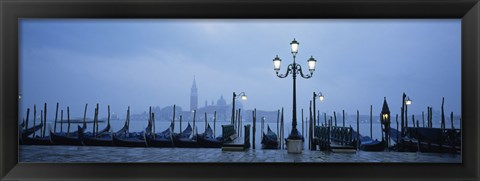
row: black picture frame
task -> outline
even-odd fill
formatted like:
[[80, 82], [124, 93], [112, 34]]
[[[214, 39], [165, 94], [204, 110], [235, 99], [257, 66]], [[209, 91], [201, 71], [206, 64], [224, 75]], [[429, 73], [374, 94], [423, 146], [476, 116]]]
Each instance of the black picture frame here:
[[[49, 179], [72, 180], [96, 179], [100, 180], [191, 179], [214, 179], [218, 180], [233, 179], [289, 180], [302, 178], [342, 180], [479, 180], [479, 154], [480, 150], [479, 137], [479, 94], [480, 32], [480, 4], [478, 0], [335, 0], [304, 0], [300, 1], [262, 0], [176, 0], [111, 1], [45, 0], [36, 1], [24, 0], [2, 0], [0, 4], [1, 28], [0, 71], [0, 180], [45, 180]], [[374, 163], [258, 163], [253, 164], [243, 163], [127, 163], [18, 163], [18, 136], [17, 131], [18, 101], [18, 18], [245, 18], [249, 19], [254, 18], [294, 19], [301, 18], [417, 18], [462, 18], [462, 24], [462, 66], [462, 135], [462, 164]]]

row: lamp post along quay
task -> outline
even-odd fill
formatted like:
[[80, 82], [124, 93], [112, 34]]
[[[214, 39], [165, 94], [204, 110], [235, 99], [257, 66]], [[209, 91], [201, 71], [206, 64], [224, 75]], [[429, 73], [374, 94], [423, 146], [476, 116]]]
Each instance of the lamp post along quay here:
[[309, 74], [304, 74], [300, 65], [296, 63], [296, 55], [298, 52], [299, 43], [295, 39], [290, 43], [291, 47], [291, 52], [293, 56], [293, 62], [287, 66], [287, 70], [285, 74], [279, 74], [281, 63], [281, 59], [277, 56], [273, 59], [274, 69], [278, 78], [286, 78], [290, 74], [292, 74], [293, 84], [293, 97], [292, 120], [292, 130], [290, 134], [287, 139], [287, 148], [289, 153], [301, 153], [302, 149], [303, 141], [303, 136], [298, 132], [297, 128], [296, 99], [296, 80], [297, 74], [306, 79], [311, 78], [315, 69], [316, 61], [312, 56], [307, 60], [308, 64]]
[[234, 91], [233, 93], [232, 102], [232, 109], [231, 124], [234, 125], [235, 115], [235, 98], [236, 100], [237, 96], [240, 96], [242, 100], [247, 100], [247, 94], [246, 96], [245, 92], [241, 92], [241, 93], [237, 95]]
[[[319, 93], [313, 92], [313, 125], [311, 129], [312, 129], [312, 133], [314, 132], [316, 124], [316, 106], [316, 97], [317, 99], [317, 96], [322, 103], [324, 99], [324, 95], [320, 91]], [[313, 150], [316, 150], [315, 146], [313, 144], [313, 135], [311, 135], [309, 136], [311, 147], [309, 147]]]

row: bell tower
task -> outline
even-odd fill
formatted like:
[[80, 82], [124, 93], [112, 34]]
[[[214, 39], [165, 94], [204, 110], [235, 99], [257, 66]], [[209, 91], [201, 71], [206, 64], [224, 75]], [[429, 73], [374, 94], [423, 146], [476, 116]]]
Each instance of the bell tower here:
[[190, 111], [196, 110], [198, 107], [198, 95], [196, 83], [195, 78], [195, 76], [193, 82], [191, 89], [190, 102]]

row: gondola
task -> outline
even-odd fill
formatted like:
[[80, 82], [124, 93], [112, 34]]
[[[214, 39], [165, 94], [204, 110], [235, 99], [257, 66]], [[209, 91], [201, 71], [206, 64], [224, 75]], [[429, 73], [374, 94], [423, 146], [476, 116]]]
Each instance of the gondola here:
[[191, 138], [193, 130], [189, 122], [187, 126], [182, 133], [177, 133], [173, 135], [173, 143], [175, 147], [188, 148], [194, 148], [198, 147], [197, 138], [196, 134], [192, 137]]
[[144, 132], [128, 133], [129, 128], [130, 116], [129, 108], [127, 112], [127, 117], [125, 125], [120, 131], [118, 131], [112, 135], [113, 146], [128, 147], [146, 147], [145, 134], [147, 132], [151, 132], [152, 127], [152, 123], [150, 120], [147, 127]]
[[129, 133], [121, 135], [114, 135], [112, 136], [113, 144], [114, 146], [127, 147], [146, 147], [146, 143], [145, 141], [143, 132], [139, 133]]
[[[108, 119], [107, 126], [103, 129], [101, 131], [97, 131], [94, 135], [95, 130], [91, 132], [87, 133], [81, 132], [81, 134], [79, 134], [79, 136], [85, 146], [111, 146], [113, 145], [113, 141], [111, 131], [110, 133], [111, 128], [110, 121], [110, 106], [108, 106]], [[95, 109], [95, 114], [92, 128], [96, 129], [95, 128], [95, 124], [97, 124], [97, 129], [98, 127], [98, 103]]]
[[385, 141], [381, 140], [383, 141], [373, 140], [369, 140], [371, 141], [367, 141], [361, 142], [360, 147], [359, 149], [363, 151], [373, 151], [371, 152], [380, 151], [384, 151], [386, 146], [386, 145]]
[[41, 123], [35, 126], [30, 128], [20, 129], [19, 138], [20, 144], [25, 144], [23, 140], [27, 138], [28, 139], [27, 137], [31, 135], [35, 132], [41, 129], [42, 129], [43, 125], [43, 123]]
[[263, 133], [262, 142], [261, 140], [262, 148], [265, 149], [278, 149], [279, 147], [278, 138], [276, 134], [270, 129], [268, 125], [267, 126], [267, 134]]
[[83, 145], [82, 140], [78, 138], [80, 134], [83, 134], [83, 132], [86, 128], [86, 127], [85, 123], [83, 127], [82, 127], [78, 125], [78, 130], [74, 132], [70, 133], [61, 132], [57, 133], [53, 133], [51, 130], [50, 133], [51, 141], [56, 145], [76, 145], [80, 146]]
[[22, 138], [22, 144], [27, 145], [53, 145], [52, 141], [50, 136], [43, 136], [43, 137], [36, 135], [37, 136], [33, 137], [26, 136]]
[[221, 148], [223, 143], [222, 141], [222, 137], [216, 137], [215, 139], [215, 134], [214, 136], [213, 131], [209, 124], [208, 123], [207, 128], [204, 133], [200, 134], [197, 135], [197, 142], [199, 147], [208, 148]]
[[89, 146], [113, 146], [112, 133], [111, 135], [110, 130], [111, 128], [110, 123], [107, 123], [107, 126], [102, 130], [98, 132], [95, 136], [91, 133], [88, 134], [81, 132], [78, 133], [82, 133], [78, 135], [81, 139], [84, 145]]
[[420, 149], [419, 151], [424, 152], [441, 152], [439, 153], [448, 152], [455, 153], [460, 152], [461, 148], [461, 143], [460, 139], [461, 131], [458, 129], [447, 129], [437, 128], [407, 127], [405, 135], [402, 139], [402, 146], [406, 147], [408, 151], [416, 151]]
[[169, 128], [160, 133], [145, 133], [145, 137], [146, 143], [148, 147], [173, 147], [172, 132], [172, 131], [174, 128], [174, 123], [172, 122]]

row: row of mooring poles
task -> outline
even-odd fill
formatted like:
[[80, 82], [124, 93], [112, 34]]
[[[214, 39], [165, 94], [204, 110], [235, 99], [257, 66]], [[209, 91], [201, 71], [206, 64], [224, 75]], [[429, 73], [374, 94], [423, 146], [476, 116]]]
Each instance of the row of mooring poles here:
[[[40, 119], [41, 117], [40, 121], [42, 124], [43, 125], [39, 133], [41, 137], [45, 137], [46, 133], [47, 123], [46, 124], [47, 116], [47, 103], [44, 103], [44, 109], [39, 112], [41, 112]], [[53, 132], [56, 132], [56, 125], [58, 121], [58, 111], [59, 103], [57, 102], [55, 118], [54, 124], [54, 128]], [[28, 128], [29, 124], [29, 118], [30, 108], [27, 108], [26, 123], [26, 128]], [[33, 122], [33, 126], [37, 125], [36, 124], [36, 104], [34, 104], [34, 111], [33, 115], [34, 119]], [[63, 109], [61, 112], [60, 129], [60, 131], [63, 132]], [[32, 138], [36, 136], [36, 132], [33, 132]], [[67, 107], [68, 115], [69, 113], [69, 107]], [[70, 123], [69, 119], [68, 122], [69, 123]]]

